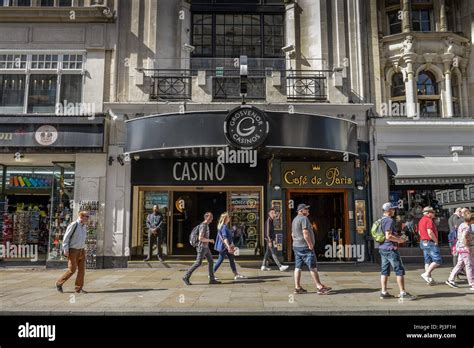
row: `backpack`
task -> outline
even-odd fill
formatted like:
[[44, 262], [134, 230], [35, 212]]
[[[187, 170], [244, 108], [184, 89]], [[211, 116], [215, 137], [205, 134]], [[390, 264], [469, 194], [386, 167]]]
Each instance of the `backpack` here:
[[379, 243], [383, 243], [385, 240], [385, 234], [382, 230], [381, 223], [383, 218], [376, 220], [373, 224], [371, 228], [371, 235], [374, 240]]
[[455, 229], [451, 231], [450, 231], [448, 235], [448, 242], [450, 246], [456, 246], [457, 240], [457, 230]]
[[201, 225], [202, 224], [200, 224], [193, 228], [193, 229], [190, 234], [189, 241], [191, 246], [193, 247], [197, 247], [199, 243], [199, 229]]

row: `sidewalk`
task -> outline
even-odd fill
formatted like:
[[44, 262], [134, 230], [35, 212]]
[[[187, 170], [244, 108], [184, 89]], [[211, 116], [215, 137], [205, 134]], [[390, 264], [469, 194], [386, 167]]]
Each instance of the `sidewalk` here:
[[[205, 263], [191, 278], [192, 286], [185, 286], [181, 279], [188, 265], [173, 265], [168, 268], [87, 270], [85, 288], [90, 294], [73, 294], [74, 276], [64, 286], [65, 294], [56, 292], [55, 281], [63, 270], [47, 270], [43, 268], [0, 268], [0, 315], [160, 315], [183, 314], [290, 315], [474, 315], [474, 291], [469, 290], [467, 281], [460, 283], [461, 288], [453, 289], [444, 284], [451, 268], [444, 267], [435, 271], [433, 276], [439, 283], [433, 286], [427, 285], [420, 276], [422, 267], [409, 266], [406, 278], [407, 290], [419, 298], [415, 301], [400, 303], [398, 299], [379, 300], [379, 271], [377, 265], [320, 265], [320, 274], [323, 282], [334, 288], [334, 294], [325, 296], [317, 295], [308, 271], [303, 272], [302, 284], [309, 292], [303, 295], [293, 295], [293, 272], [262, 271], [257, 267], [243, 263], [238, 266], [240, 272], [250, 277], [246, 280], [234, 281], [226, 261], [216, 275], [224, 284], [211, 286], [207, 284], [207, 267]], [[390, 293], [397, 296], [396, 278], [392, 276], [389, 283]]]

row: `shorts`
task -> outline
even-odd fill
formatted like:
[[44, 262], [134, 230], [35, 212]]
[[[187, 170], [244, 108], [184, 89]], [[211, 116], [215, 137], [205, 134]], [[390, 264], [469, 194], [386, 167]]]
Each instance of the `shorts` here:
[[309, 249], [308, 247], [293, 247], [293, 249], [295, 256], [295, 268], [300, 269], [302, 269], [303, 265], [305, 265], [311, 270], [317, 268], [317, 261], [316, 256], [314, 251]]
[[430, 264], [433, 262], [440, 265], [442, 264], [442, 260], [439, 247], [432, 241], [428, 241], [424, 240], [420, 242], [420, 247], [423, 251], [425, 264]]
[[390, 267], [391, 265], [394, 271], [397, 276], [405, 276], [405, 271], [404, 267], [399, 251], [391, 249], [390, 250], [382, 249], [378, 249], [381, 256], [381, 275], [386, 276], [390, 276]]

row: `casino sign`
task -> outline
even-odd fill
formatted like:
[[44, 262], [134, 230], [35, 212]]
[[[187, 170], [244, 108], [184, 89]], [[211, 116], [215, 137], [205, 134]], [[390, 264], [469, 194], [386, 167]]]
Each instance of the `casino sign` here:
[[228, 143], [235, 147], [242, 149], [255, 149], [262, 145], [269, 133], [269, 124], [265, 112], [252, 106], [243, 105], [230, 111], [225, 120], [224, 125], [224, 131]]

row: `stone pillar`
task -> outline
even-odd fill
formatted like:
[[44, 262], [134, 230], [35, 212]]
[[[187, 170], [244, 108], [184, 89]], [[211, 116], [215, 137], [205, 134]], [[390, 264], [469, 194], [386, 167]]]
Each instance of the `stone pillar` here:
[[[295, 49], [297, 44], [296, 37], [296, 4], [292, 2], [285, 5], [285, 46], [293, 45]], [[286, 65], [287, 70], [291, 68], [294, 70], [296, 69], [296, 51], [291, 52], [284, 52], [287, 60]]]
[[452, 57], [443, 57], [444, 70], [445, 86], [445, 91], [446, 113], [445, 117], [453, 117], [454, 113], [453, 103], [452, 86], [452, 74], [451, 69]]
[[185, 44], [191, 45], [191, 13], [190, 9], [191, 7], [189, 2], [185, 1], [181, 1], [181, 7], [179, 13], [179, 21], [181, 37], [181, 48], [182, 52], [181, 57], [181, 69], [190, 69], [190, 60], [191, 50], [190, 46], [185, 47]]
[[416, 84], [415, 77], [415, 72], [413, 66], [416, 59], [416, 54], [411, 53], [403, 56], [403, 58], [406, 64], [407, 80], [405, 84], [406, 88], [406, 105], [407, 117], [417, 117], [418, 113], [417, 112], [417, 99], [416, 95], [417, 95], [415, 84]]
[[445, 0], [439, 0], [440, 12], [440, 30], [441, 32], [445, 32], [448, 30], [447, 25], [447, 20], [446, 5]]
[[410, 10], [411, 6], [410, 4], [410, 0], [403, 0], [402, 7], [402, 15], [403, 13], [402, 20], [402, 30], [404, 33], [411, 32], [411, 21]]

